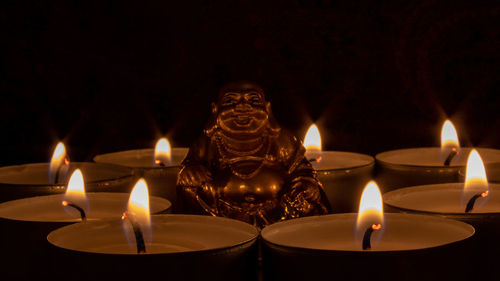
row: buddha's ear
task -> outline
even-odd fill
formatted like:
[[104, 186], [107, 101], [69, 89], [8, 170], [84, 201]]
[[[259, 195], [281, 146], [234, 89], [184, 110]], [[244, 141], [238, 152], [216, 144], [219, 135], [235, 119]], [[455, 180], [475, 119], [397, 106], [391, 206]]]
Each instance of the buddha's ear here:
[[212, 102], [211, 105], [212, 114], [217, 114], [218, 108], [216, 104], [217, 103]]
[[268, 127], [270, 131], [271, 135], [272, 135], [276, 136], [279, 135], [281, 129], [274, 117], [272, 113], [270, 101], [266, 102], [266, 111], [268, 114]]
[[211, 114], [209, 118], [204, 131], [207, 136], [210, 137], [214, 134], [217, 128], [217, 122], [218, 108], [216, 103], [212, 102], [211, 105]]

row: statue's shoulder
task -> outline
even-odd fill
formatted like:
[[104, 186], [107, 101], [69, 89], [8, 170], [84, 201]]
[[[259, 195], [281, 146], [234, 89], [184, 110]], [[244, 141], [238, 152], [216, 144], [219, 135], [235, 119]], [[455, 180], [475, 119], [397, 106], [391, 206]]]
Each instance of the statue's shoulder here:
[[207, 161], [209, 157], [212, 150], [213, 150], [210, 138], [204, 134], [202, 134], [192, 143], [189, 149], [188, 155], [187, 155], [186, 159], [190, 160]]
[[301, 145], [301, 143], [299, 139], [294, 135], [292, 133], [285, 129], [281, 129], [279, 133], [276, 138], [276, 141], [282, 145], [293, 146]]

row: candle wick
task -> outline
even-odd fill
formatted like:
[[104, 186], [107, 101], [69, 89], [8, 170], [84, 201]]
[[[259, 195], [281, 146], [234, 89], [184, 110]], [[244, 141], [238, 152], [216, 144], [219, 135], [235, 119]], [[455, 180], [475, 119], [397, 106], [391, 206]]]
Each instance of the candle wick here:
[[61, 162], [56, 171], [55, 177], [54, 180], [54, 184], [57, 184], [59, 182], [59, 178], [62, 167], [65, 166], [69, 165], [69, 160], [66, 156], [62, 162]]
[[362, 249], [365, 250], [370, 250], [371, 248], [371, 236], [373, 232], [373, 231], [378, 230], [381, 228], [381, 224], [373, 224], [369, 227], [368, 227], [364, 234], [362, 244]]
[[309, 162], [315, 162], [319, 163], [321, 161], [322, 157], [320, 155], [319, 157], [313, 158], [308, 159]]
[[450, 166], [450, 164], [452, 160], [458, 153], [457, 149], [454, 146], [448, 156], [444, 162], [444, 166]]
[[163, 163], [164, 162], [158, 159], [154, 161], [156, 162], [155, 163], [160, 166], [163, 167], [165, 167], [165, 164]]
[[75, 204], [67, 201], [62, 201], [62, 205], [65, 206], [71, 207], [79, 211], [82, 222], [86, 221], [86, 214], [84, 210], [82, 208]]
[[485, 197], [487, 196], [489, 192], [487, 191], [484, 192], [476, 194], [470, 198], [470, 199], [467, 204], [465, 209], [465, 213], [469, 213], [474, 207], [475, 203], [478, 198]]
[[138, 254], [142, 253], [146, 253], [146, 249], [142, 231], [141, 230], [139, 225], [135, 219], [131, 216], [128, 215], [128, 212], [124, 212], [126, 213], [123, 213], [122, 219], [128, 218], [128, 220], [130, 223], [133, 229], [136, 242], [137, 252]]

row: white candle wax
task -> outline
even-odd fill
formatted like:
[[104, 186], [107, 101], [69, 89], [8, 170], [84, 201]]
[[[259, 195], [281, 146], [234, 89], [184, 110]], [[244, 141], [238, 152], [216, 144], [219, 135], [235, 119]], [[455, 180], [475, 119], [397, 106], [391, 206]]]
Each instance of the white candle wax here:
[[[418, 212], [445, 214], [465, 215], [465, 206], [462, 196], [464, 187], [464, 183], [443, 183], [445, 184], [423, 185], [399, 189], [383, 194], [384, 203], [391, 207], [403, 210]], [[500, 215], [500, 184], [491, 184], [490, 182], [489, 187], [490, 191], [487, 197], [478, 199], [476, 204], [472, 211], [466, 215], [474, 216], [478, 214], [496, 214]], [[485, 200], [485, 204], [479, 204], [481, 200]], [[470, 198], [464, 198], [466, 202]]]
[[[357, 214], [350, 213], [348, 214], [336, 214], [323, 216], [309, 217], [282, 222], [266, 227], [262, 232], [262, 237], [266, 241], [280, 246], [313, 250], [348, 251], [363, 252], [360, 242], [355, 240], [355, 229]], [[372, 249], [364, 252], [384, 251], [402, 251], [423, 249], [441, 246], [463, 240], [474, 234], [474, 228], [467, 224], [461, 222], [430, 216], [404, 214], [386, 213], [384, 219], [385, 229], [382, 237], [377, 241], [372, 241]]]
[[323, 152], [310, 153], [306, 153], [306, 158], [309, 160], [313, 158], [321, 157], [321, 161], [311, 161], [312, 166], [318, 171], [331, 170], [347, 170], [370, 165], [373, 164], [374, 160], [371, 156], [363, 154], [350, 152], [332, 151], [321, 151]]
[[[255, 227], [240, 221], [219, 217], [187, 215], [156, 215], [151, 217], [152, 233], [152, 243], [146, 245], [146, 254], [169, 254], [216, 250], [222, 250], [255, 241], [258, 235], [258, 231]], [[122, 220], [105, 220], [74, 224], [56, 230], [50, 233], [47, 238], [49, 242], [58, 247], [74, 251], [91, 253], [127, 255], [138, 255], [126, 239], [122, 229]]]
[[321, 157], [321, 161], [310, 161], [317, 172], [319, 180], [323, 185], [328, 199], [332, 208], [332, 213], [353, 212], [358, 208], [356, 203], [360, 197], [362, 190], [366, 184], [372, 177], [374, 162], [374, 158], [368, 155], [350, 152], [332, 151], [323, 151], [319, 152], [306, 152], [306, 159], [314, 159]]
[[[66, 180], [56, 184], [49, 183], [49, 163], [35, 163], [29, 164], [0, 167], [0, 198], [4, 201], [33, 196], [60, 193], [64, 192], [66, 188], [65, 184], [69, 178], [69, 174], [63, 179]], [[72, 171], [78, 168], [85, 173], [86, 191], [121, 191], [125, 189], [129, 189], [132, 184], [132, 170], [128, 168], [112, 165], [87, 162], [71, 162], [70, 166], [68, 170]]]
[[[449, 166], [445, 166], [441, 156], [441, 148], [437, 147], [428, 147], [424, 148], [414, 148], [389, 151], [380, 153], [375, 156], [377, 163], [379, 167], [376, 180], [380, 185], [383, 190], [388, 191], [398, 188], [418, 185], [451, 182], [458, 182], [459, 178], [459, 170], [464, 169], [467, 160], [467, 156], [470, 152], [472, 148], [460, 148], [460, 154], [453, 158]], [[484, 162], [490, 181], [496, 181], [500, 180], [500, 150], [485, 148], [477, 148]]]
[[[42, 222], [77, 222], [81, 220], [78, 212], [68, 207], [63, 207], [61, 202], [64, 200], [64, 194], [55, 194], [57, 195], [37, 196], [5, 202], [0, 204], [0, 218], [19, 221]], [[126, 209], [130, 194], [126, 193], [97, 192], [99, 193], [90, 192], [86, 194], [88, 202], [88, 208], [86, 214], [87, 220], [93, 220], [107, 218], [120, 218]], [[150, 197], [150, 207], [152, 213], [165, 211], [172, 205], [169, 201], [165, 199], [157, 197]]]
[[166, 198], [172, 202], [174, 211], [176, 206], [176, 186], [177, 176], [180, 170], [180, 164], [187, 154], [189, 148], [171, 148], [171, 162], [164, 166], [160, 166], [154, 163], [154, 149], [141, 149], [124, 151], [104, 154], [94, 157], [94, 162], [112, 164], [124, 166], [132, 168], [136, 174], [140, 174], [147, 181], [150, 192], [150, 194]]

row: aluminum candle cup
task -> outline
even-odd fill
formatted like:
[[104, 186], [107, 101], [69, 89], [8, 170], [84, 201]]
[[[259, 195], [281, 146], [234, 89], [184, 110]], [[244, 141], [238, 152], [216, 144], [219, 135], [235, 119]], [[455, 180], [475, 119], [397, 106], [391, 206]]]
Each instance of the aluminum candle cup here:
[[[470, 224], [474, 226], [476, 230], [476, 234], [472, 239], [475, 246], [469, 253], [470, 260], [474, 260], [473, 267], [479, 268], [494, 268], [497, 263], [495, 259], [488, 258], [496, 255], [500, 250], [500, 246], [497, 242], [500, 235], [500, 184], [489, 184], [489, 193], [487, 197], [477, 199], [476, 205], [470, 213], [465, 213], [464, 202], [462, 195], [464, 187], [464, 183], [443, 183], [445, 184], [426, 185], [404, 188], [392, 191], [383, 195], [384, 202], [389, 210], [408, 213], [413, 213], [428, 214], [436, 216], [459, 220]], [[481, 278], [491, 278], [492, 271], [485, 270], [481, 271], [478, 270], [474, 279], [479, 280], [485, 280]]]
[[[79, 213], [67, 207], [63, 207], [61, 203], [64, 199], [64, 193], [55, 195], [39, 196], [5, 202], [0, 204], [0, 225], [2, 230], [0, 236], [0, 254], [5, 266], [2, 270], [2, 276], [11, 280], [36, 277], [54, 266], [50, 256], [46, 253], [49, 247], [46, 238], [49, 232], [59, 227], [80, 221]], [[124, 193], [114, 193], [100, 192], [98, 193], [87, 193], [88, 206], [86, 214], [87, 222], [110, 217], [120, 218], [126, 207], [130, 194]], [[168, 200], [157, 197], [151, 197], [150, 204], [152, 212], [163, 212], [169, 208], [171, 204]]]
[[[455, 182], [459, 182], [459, 170], [464, 169], [467, 160], [467, 156], [470, 152], [472, 148], [461, 148], [460, 154], [452, 160], [449, 166], [445, 166], [441, 158], [441, 149], [438, 147], [429, 147], [427, 148], [416, 148], [395, 150], [380, 153], [375, 156], [377, 165], [377, 175], [376, 179], [385, 192], [404, 187], [419, 185]], [[491, 181], [500, 180], [500, 150], [485, 148], [477, 148], [485, 163], [486, 171], [488, 175], [499, 175]]]
[[265, 280], [463, 280], [470, 275], [469, 267], [465, 265], [468, 259], [466, 255], [470, 237], [474, 234], [474, 228], [466, 223], [432, 216], [386, 213], [384, 222], [386, 226], [382, 237], [377, 241], [372, 241], [372, 250], [362, 250], [361, 243], [355, 239], [356, 213], [348, 213], [295, 219], [274, 224], [262, 229], [264, 276]]
[[[35, 163], [33, 164], [28, 164], [12, 166], [0, 167], [0, 201], [5, 201], [34, 196], [64, 193], [66, 181], [55, 184], [49, 182], [49, 163]], [[105, 192], [110, 191], [119, 191], [128, 188], [132, 185], [132, 170], [127, 168], [113, 165], [90, 163], [92, 162], [71, 162], [68, 170], [73, 170], [79, 168], [85, 172], [87, 191], [101, 191]], [[69, 178], [68, 174], [66, 179]]]
[[148, 184], [151, 195], [158, 196], [166, 198], [172, 202], [175, 210], [176, 194], [176, 186], [177, 176], [180, 170], [180, 164], [187, 154], [189, 148], [171, 148], [171, 159], [170, 163], [166, 163], [162, 166], [155, 164], [154, 157], [154, 149], [144, 149], [132, 150], [110, 153], [95, 156], [94, 161], [98, 163], [105, 163], [119, 165], [129, 167], [133, 169], [136, 175], [144, 177]]
[[334, 151], [323, 151], [314, 153], [306, 153], [307, 159], [319, 159], [321, 156], [321, 161], [310, 161], [317, 172], [319, 180], [323, 184], [325, 192], [330, 203], [333, 213], [352, 212], [356, 211], [357, 207], [354, 203], [359, 200], [364, 185], [371, 179], [374, 165], [374, 160], [372, 156], [357, 153]]
[[[120, 220], [106, 220], [74, 224], [55, 230], [48, 235], [47, 239], [53, 245], [51, 253], [54, 264], [57, 264], [52, 280], [67, 280], [68, 276], [73, 280], [132, 280], [151, 280], [158, 278], [173, 280], [256, 280], [257, 276], [256, 264], [257, 260], [256, 241], [259, 233], [255, 227], [240, 221], [219, 217], [187, 215], [151, 215], [152, 237], [151, 244], [146, 245], [146, 253], [139, 255], [125, 237]], [[84, 265], [84, 269], [74, 273], [75, 265]]]
[[305, 135], [303, 144], [306, 149], [305, 156], [311, 163], [314, 168], [317, 172], [319, 180], [323, 185], [326, 194], [331, 206], [332, 213], [352, 212], [356, 211], [358, 205], [352, 204], [359, 200], [364, 185], [372, 178], [372, 174], [374, 163], [373, 157], [366, 155], [357, 153], [334, 151], [322, 151], [320, 131], [316, 125], [312, 124]]

